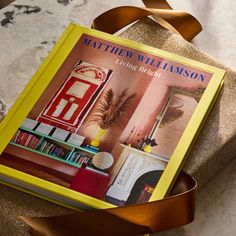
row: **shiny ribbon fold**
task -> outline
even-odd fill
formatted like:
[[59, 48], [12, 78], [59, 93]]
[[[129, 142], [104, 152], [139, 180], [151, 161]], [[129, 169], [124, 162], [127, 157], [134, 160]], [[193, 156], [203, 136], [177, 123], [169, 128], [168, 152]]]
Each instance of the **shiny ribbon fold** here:
[[194, 194], [197, 184], [195, 180], [184, 172], [181, 172], [175, 184], [169, 197], [162, 200], [141, 204], [137, 204], [103, 210], [97, 210], [85, 212], [79, 212], [74, 214], [49, 217], [22, 217], [20, 218], [33, 228], [31, 234], [34, 236], [110, 236], [130, 236], [154, 233], [180, 226], [191, 222], [194, 218], [195, 203], [194, 198]]
[[[50, 217], [21, 217], [22, 220], [32, 227], [32, 235], [37, 236], [110, 236], [130, 236], [154, 233], [180, 226], [191, 222], [194, 218], [195, 205], [194, 194], [197, 184], [193, 178], [184, 172], [180, 172], [178, 178], [173, 187], [169, 197], [162, 200], [139, 204], [125, 206], [102, 210], [97, 210], [86, 212], [79, 212], [75, 214]], [[191, 15], [185, 12], [173, 10], [166, 0], [142, 0], [147, 8], [143, 8], [128, 6], [114, 8], [102, 14], [95, 19], [93, 23], [92, 28], [109, 33], [114, 33], [133, 22], [148, 16], [152, 16], [158, 24], [167, 29], [180, 35], [188, 41], [192, 40], [202, 29], [200, 23]]]
[[124, 27], [136, 21], [148, 16], [152, 16], [158, 24], [167, 29], [173, 32], [182, 36], [185, 40], [191, 41], [202, 29], [201, 25], [197, 19], [190, 14], [183, 11], [175, 10], [168, 4], [166, 0], [142, 0], [147, 8], [143, 8], [131, 6], [123, 6], [114, 8], [107, 11], [95, 18], [92, 25], [92, 28], [105, 32], [112, 34], [118, 31]]

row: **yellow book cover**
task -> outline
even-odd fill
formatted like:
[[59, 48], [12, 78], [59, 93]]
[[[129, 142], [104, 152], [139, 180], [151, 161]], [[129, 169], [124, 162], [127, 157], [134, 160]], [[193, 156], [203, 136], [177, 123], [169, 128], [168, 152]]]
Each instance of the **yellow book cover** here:
[[224, 71], [177, 55], [94, 30], [85, 28], [74, 24], [70, 24], [49, 55], [11, 107], [6, 103], [4, 97], [0, 97], [0, 182], [60, 204], [75, 208], [83, 206], [94, 208], [105, 208], [146, 202], [163, 198], [167, 194], [184, 163], [186, 157], [223, 84]]

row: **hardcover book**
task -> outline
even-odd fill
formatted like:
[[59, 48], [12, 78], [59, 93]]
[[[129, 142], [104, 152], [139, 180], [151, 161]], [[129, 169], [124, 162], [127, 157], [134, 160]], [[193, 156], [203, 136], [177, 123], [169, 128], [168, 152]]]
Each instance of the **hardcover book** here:
[[0, 182], [63, 205], [74, 208], [82, 207], [104, 208], [141, 203], [161, 199], [167, 194], [184, 163], [188, 153], [222, 86], [225, 71], [160, 50], [94, 30], [70, 24], [49, 55], [22, 92], [9, 102], [7, 96], [0, 95]]

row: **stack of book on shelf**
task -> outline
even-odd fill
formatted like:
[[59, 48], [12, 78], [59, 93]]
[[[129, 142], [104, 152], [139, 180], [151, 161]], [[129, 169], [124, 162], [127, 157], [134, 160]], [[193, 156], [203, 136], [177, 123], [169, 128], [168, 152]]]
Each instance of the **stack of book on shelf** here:
[[11, 141], [16, 144], [17, 144], [34, 149], [36, 149], [40, 142], [41, 142], [41, 138], [33, 134], [19, 130], [18, 130], [14, 136]]
[[68, 159], [68, 161], [69, 161], [80, 164], [80, 165], [85, 164], [91, 164], [91, 160], [93, 159], [80, 152], [75, 151], [75, 152], [72, 153]]
[[69, 152], [64, 148], [60, 146], [59, 146], [52, 142], [48, 140], [46, 140], [44, 139], [39, 145], [38, 147], [37, 147], [39, 151], [43, 152], [50, 155], [56, 156], [60, 158], [65, 159], [68, 157]]
[[15, 135], [12, 140], [12, 143], [20, 145], [46, 154], [58, 157], [59, 158], [65, 159], [68, 157], [69, 151], [53, 142], [48, 140], [43, 137], [37, 136], [37, 135], [26, 132], [19, 129]]

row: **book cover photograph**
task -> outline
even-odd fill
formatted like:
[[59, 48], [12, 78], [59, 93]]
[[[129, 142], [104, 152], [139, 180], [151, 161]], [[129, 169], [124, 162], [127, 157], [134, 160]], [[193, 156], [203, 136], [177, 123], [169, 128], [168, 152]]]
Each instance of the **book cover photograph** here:
[[[74, 46], [22, 123], [13, 136], [1, 155], [0, 164], [7, 166], [74, 191], [81, 193], [117, 206], [147, 202], [151, 199], [153, 192], [158, 190], [157, 186], [177, 147], [185, 142], [182, 137], [188, 126], [188, 132], [194, 132], [188, 125], [193, 116], [197, 117], [196, 110], [205, 91], [213, 79], [213, 72], [198, 68], [193, 64], [176, 61], [145, 50], [145, 45], [139, 49], [130, 47], [125, 44], [115, 42], [110, 39], [83, 32]], [[7, 105], [2, 96], [0, 103], [0, 120], [4, 121], [7, 111]], [[220, 81], [217, 87], [211, 94], [211, 99], [206, 106], [210, 107], [219, 89]], [[44, 80], [43, 73], [39, 80]], [[184, 159], [181, 153], [178, 158]]]

